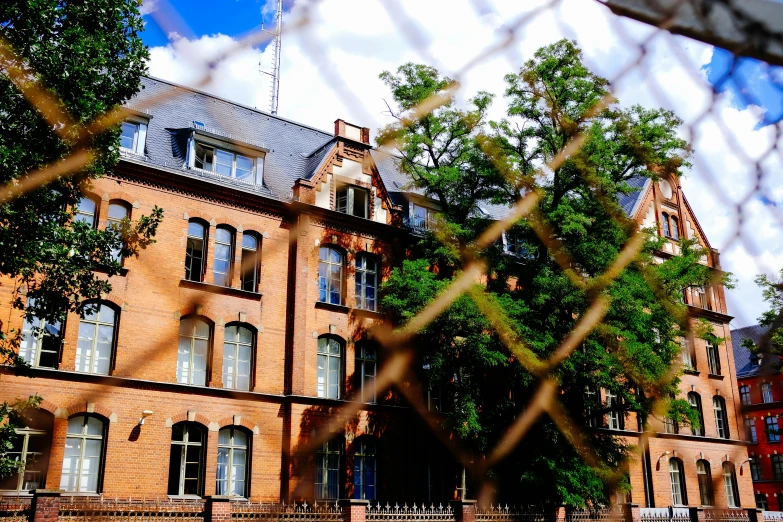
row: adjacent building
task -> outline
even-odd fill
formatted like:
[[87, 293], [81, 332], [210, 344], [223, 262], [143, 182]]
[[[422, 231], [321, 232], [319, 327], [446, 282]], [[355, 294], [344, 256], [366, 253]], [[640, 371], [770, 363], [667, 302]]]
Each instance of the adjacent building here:
[[[129, 104], [121, 138], [122, 160], [113, 174], [96, 181], [77, 208], [75, 218], [102, 229], [127, 216], [133, 219], [159, 205], [166, 212], [155, 243], [136, 258], [123, 259], [124, 271], [112, 279], [113, 290], [84, 318], [71, 314], [63, 324], [28, 323], [10, 306], [14, 284], [0, 285], [0, 311], [4, 329], [24, 329], [22, 356], [33, 365], [34, 379], [2, 373], [0, 395], [7, 400], [36, 393], [44, 399], [41, 408], [20, 435], [16, 453], [28, 462], [25, 471], [0, 483], [7, 492], [47, 487], [75, 494], [189, 497], [220, 494], [270, 501], [353, 497], [394, 502], [441, 502], [455, 497], [460, 470], [409, 408], [391, 396], [377, 397], [369, 392], [381, 362], [369, 329], [386, 319], [378, 309], [378, 285], [437, 210], [437, 203], [402, 190], [406, 182], [393, 157], [370, 146], [369, 129], [338, 120], [330, 133], [164, 81], [146, 78], [141, 93]], [[632, 501], [647, 506], [692, 505], [735, 507], [754, 504], [723, 287], [687, 288], [683, 296], [694, 318], [708, 319], [726, 343], [714, 346], [699, 339], [683, 339], [685, 372], [679, 390], [703, 415], [702, 427], [693, 430], [652, 418], [654, 433], [631, 469]], [[620, 199], [628, 215], [668, 238], [660, 258], [677, 255], [679, 237], [697, 238], [709, 250], [709, 244], [675, 178], [658, 181], [637, 180], [634, 192]], [[593, 426], [639, 443], [639, 425], [611, 412]], [[348, 398], [362, 402], [357, 414], [337, 426], [328, 423]], [[331, 439], [311, 452], [301, 451], [325, 425], [333, 430]], [[702, 262], [720, 271], [718, 252], [711, 249]], [[140, 107], [151, 97], [157, 101], [151, 111]]]
[[758, 347], [767, 331], [765, 327], [755, 325], [734, 330], [731, 332], [737, 371], [737, 380], [746, 439], [750, 444], [748, 449], [751, 460], [748, 468], [752, 479], [756, 505], [765, 510], [783, 510], [783, 450], [781, 450], [781, 435], [778, 417], [783, 414], [783, 380], [778, 366], [779, 362], [776, 356], [755, 354], [742, 343], [748, 340]]

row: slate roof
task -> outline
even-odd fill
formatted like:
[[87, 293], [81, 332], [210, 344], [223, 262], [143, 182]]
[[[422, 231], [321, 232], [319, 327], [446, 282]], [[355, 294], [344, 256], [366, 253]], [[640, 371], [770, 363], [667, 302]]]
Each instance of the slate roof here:
[[[262, 111], [156, 78], [146, 77], [141, 80], [144, 87], [127, 105], [131, 108], [138, 107], [144, 99], [155, 98], [148, 127], [144, 157], [132, 156], [129, 160], [175, 169], [185, 176], [195, 177], [281, 200], [290, 200], [292, 188], [298, 179], [309, 179], [318, 169], [335, 140], [333, 134]], [[235, 141], [266, 150], [264, 163], [263, 186], [253, 185], [222, 176], [186, 168], [187, 139], [194, 128], [210, 133], [214, 136], [230, 136]], [[399, 158], [384, 150], [374, 149], [370, 152], [394, 204], [405, 204], [407, 193], [424, 194], [419, 189], [403, 189], [409, 180], [398, 168]], [[626, 195], [619, 195], [621, 205], [629, 216], [633, 215], [649, 180], [639, 177], [628, 184], [637, 189]], [[511, 211], [505, 206], [483, 202], [479, 205], [482, 212], [495, 219], [502, 219]]]
[[[738, 329], [731, 330], [732, 345], [736, 369], [738, 378], [754, 376], [761, 374], [766, 364], [761, 365], [752, 363], [752, 354], [748, 348], [742, 346], [742, 342], [746, 339], [752, 340], [754, 344], [758, 345], [768, 329], [759, 325], [754, 325]], [[768, 361], [761, 361], [765, 363]]]

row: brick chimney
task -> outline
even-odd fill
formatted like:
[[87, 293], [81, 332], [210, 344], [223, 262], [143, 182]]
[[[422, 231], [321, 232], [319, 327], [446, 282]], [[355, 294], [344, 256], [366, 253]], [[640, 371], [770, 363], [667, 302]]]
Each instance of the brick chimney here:
[[360, 127], [346, 122], [346, 121], [338, 118], [335, 122], [335, 137], [341, 137], [349, 139], [369, 145], [370, 144], [369, 137], [369, 128], [365, 127]]

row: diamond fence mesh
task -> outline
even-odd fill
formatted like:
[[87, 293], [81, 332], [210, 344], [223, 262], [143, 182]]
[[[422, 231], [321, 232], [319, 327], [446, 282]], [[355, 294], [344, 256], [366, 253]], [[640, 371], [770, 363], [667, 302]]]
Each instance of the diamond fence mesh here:
[[[721, 112], [721, 91], [729, 84], [739, 85], [738, 94], [746, 104], [763, 105], [749, 89], [743, 89], [743, 75], [735, 74], [746, 57], [762, 59], [760, 66], [771, 79], [777, 78], [774, 66], [783, 63], [783, 4], [765, 1], [729, 0], [607, 0], [604, 4], [617, 14], [608, 17], [613, 34], [627, 44], [630, 56], [608, 80], [614, 86], [630, 78], [645, 85], [664, 107], [671, 105], [659, 71], [653, 71], [648, 59], [654, 48], [667, 47], [672, 61], [692, 76], [691, 80], [713, 95], [702, 111], [694, 112], [682, 128], [690, 142], [708, 131], [732, 149], [747, 177], [733, 190], [726, 190], [712, 164], [696, 152], [694, 175], [703, 178], [711, 192], [699, 195], [734, 210], [734, 229], [721, 249], [738, 244], [748, 252], [760, 272], [772, 272], [776, 267], [764, 266], [756, 254], [762, 250], [755, 237], [742, 228], [748, 205], [759, 198], [775, 201], [771, 190], [780, 178], [774, 166], [783, 159], [779, 146], [780, 122], [768, 122], [768, 146], [748, 152]], [[504, 438], [481, 460], [484, 473], [516, 448], [540, 416], [548, 415], [589, 464], [599, 466], [600, 460], [585, 439], [582, 426], [568, 415], [559, 398], [559, 383], [550, 372], [567, 358], [601, 322], [610, 303], [600, 290], [610, 284], [637, 256], [644, 242], [642, 233], [635, 233], [606, 273], [590, 279], [570, 270], [575, 282], [595, 297], [573, 331], [548, 360], [540, 360], [509, 327], [506, 312], [475, 287], [487, 267], [466, 251], [465, 268], [444, 291], [403, 327], [377, 332], [376, 338], [389, 355], [374, 383], [378, 393], [402, 382], [414, 379], [410, 346], [412, 337], [467, 291], [492, 324], [503, 341], [529, 373], [541, 377], [538, 390], [521, 415], [509, 422]], [[61, 135], [84, 136], [118, 125], [126, 115], [120, 107], [93, 121], [78, 125], [62, 108], [57, 99], [38, 81], [36, 76], [4, 41], [0, 41], [0, 73], [7, 75], [26, 98]], [[577, 30], [561, 16], [562, 2], [555, 0], [522, 10], [518, 16], [505, 22], [501, 38], [476, 54], [451, 76], [457, 83], [488, 57], [505, 54], [516, 68], [528, 57], [519, 56], [515, 44], [540, 16], [554, 14], [563, 33], [552, 38], [572, 37]], [[319, 3], [313, 1], [305, 6], [305, 15], [283, 26], [284, 35], [299, 34], [321, 76], [321, 80], [361, 113], [370, 114], [364, 101], [342, 76], [324, 49], [329, 45], [316, 39], [317, 16], [309, 16]], [[28, 174], [0, 191], [0, 204], [19, 197], [59, 177], [75, 173], [91, 161], [93, 151], [83, 147], [67, 157]], [[416, 20], [416, 15], [394, 2], [381, 2], [398, 29], [425, 63], [438, 64], [438, 58], [429, 50], [427, 28]], [[689, 38], [724, 47], [734, 53], [723, 77], [710, 83], [685, 49]], [[481, 250], [499, 239], [502, 231], [531, 215], [542, 193], [534, 186], [514, 207], [506, 218], [495, 223], [476, 241], [475, 249]], [[200, 90], [210, 86], [215, 65], [244, 50], [265, 45], [272, 36], [259, 29], [248, 34], [212, 62], [191, 86]], [[344, 405], [301, 451], [313, 452], [365, 405], [357, 400]], [[397, 390], [443, 440], [450, 439], [425, 403], [422, 386], [414, 381], [411, 386], [397, 386]], [[166, 4], [151, 14], [165, 32], [189, 33], [182, 18]], [[585, 136], [576, 135], [541, 170], [554, 170], [583, 145]], [[412, 119], [433, 110], [446, 100], [439, 96], [424, 101], [407, 116]], [[173, 90], [161, 96], [148, 96], [133, 103], [136, 109], [152, 110]], [[765, 205], [766, 218], [783, 226], [783, 215], [778, 205]], [[626, 16], [647, 23], [645, 31], [630, 31]], [[494, 8], [489, 0], [474, 0], [476, 14]], [[536, 231], [542, 242], [550, 247], [553, 240], [542, 225]], [[596, 113], [612, 102], [608, 95], [591, 109]], [[476, 458], [466, 449], [457, 449], [457, 455], [466, 461]], [[637, 447], [642, 448], [649, 431], [645, 430]], [[570, 260], [555, 257], [565, 270]], [[202, 59], [194, 55], [186, 58], [196, 64]], [[656, 409], [664, 409], [666, 400], [662, 397]], [[160, 344], [177, 342], [173, 339], [163, 339]], [[225, 128], [231, 129], [231, 121], [224, 121]]]

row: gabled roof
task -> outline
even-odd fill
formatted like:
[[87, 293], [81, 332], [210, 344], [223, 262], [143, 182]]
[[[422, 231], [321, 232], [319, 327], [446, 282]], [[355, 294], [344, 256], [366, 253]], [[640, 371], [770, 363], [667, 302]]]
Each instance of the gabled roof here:
[[749, 339], [756, 345], [760, 344], [764, 335], [768, 332], [768, 328], [758, 325], [754, 325], [747, 327], [731, 330], [732, 345], [736, 369], [738, 378], [755, 376], [766, 372], [764, 371], [768, 365], [766, 359], [770, 356], [765, 356], [762, 365], [752, 363], [753, 357], [751, 351], [742, 345], [744, 340]]

